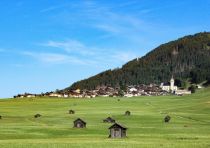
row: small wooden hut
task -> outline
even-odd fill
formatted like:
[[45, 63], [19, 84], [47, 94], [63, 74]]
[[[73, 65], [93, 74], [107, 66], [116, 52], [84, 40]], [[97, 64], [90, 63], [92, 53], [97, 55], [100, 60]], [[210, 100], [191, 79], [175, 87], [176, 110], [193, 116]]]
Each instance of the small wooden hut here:
[[110, 128], [109, 126], [110, 133], [109, 138], [122, 138], [126, 137], [126, 132], [127, 128], [117, 123], [114, 123]]
[[69, 110], [69, 114], [75, 114], [75, 111], [73, 110]]
[[35, 113], [34, 118], [38, 118], [42, 116], [40, 114], [36, 114]]
[[79, 118], [75, 120], [74, 123], [74, 128], [86, 128], [86, 122]]
[[131, 114], [131, 112], [127, 110], [125, 113], [126, 116], [130, 116]]
[[166, 117], [165, 115], [164, 122], [166, 123], [170, 122], [171, 118], [168, 114]]
[[110, 117], [108, 117], [102, 121], [105, 123], [115, 123], [115, 120], [112, 118]]

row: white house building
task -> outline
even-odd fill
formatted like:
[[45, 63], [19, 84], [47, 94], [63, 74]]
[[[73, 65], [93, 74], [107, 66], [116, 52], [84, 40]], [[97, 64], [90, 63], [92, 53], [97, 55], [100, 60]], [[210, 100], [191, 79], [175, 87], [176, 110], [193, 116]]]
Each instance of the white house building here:
[[170, 83], [161, 83], [160, 88], [162, 88], [162, 90], [169, 92], [176, 92], [178, 89], [178, 87], [174, 85], [174, 81], [175, 83], [173, 76], [172, 77], [170, 81]]
[[175, 91], [175, 94], [178, 95], [190, 95], [191, 93], [192, 92], [187, 90], [183, 89], [185, 90], [179, 90]]

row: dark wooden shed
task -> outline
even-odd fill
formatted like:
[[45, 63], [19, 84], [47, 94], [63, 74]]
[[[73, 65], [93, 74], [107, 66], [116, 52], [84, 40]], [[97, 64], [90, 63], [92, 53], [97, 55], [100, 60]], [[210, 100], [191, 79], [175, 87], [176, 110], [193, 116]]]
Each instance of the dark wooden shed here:
[[75, 111], [73, 110], [69, 110], [69, 114], [75, 114]]
[[34, 118], [38, 118], [42, 116], [40, 114], [36, 114], [35, 113]]
[[122, 138], [126, 137], [126, 132], [127, 128], [117, 123], [113, 124], [110, 128], [109, 126], [110, 133], [109, 138]]
[[164, 121], [165, 123], [169, 123], [171, 119], [171, 118], [168, 114], [166, 117], [165, 115]]
[[112, 118], [110, 117], [108, 117], [102, 121], [105, 123], [115, 123], [115, 120]]
[[74, 123], [74, 128], [85, 128], [86, 126], [86, 122], [79, 118], [75, 120]]
[[130, 111], [126, 111], [125, 114], [126, 116], [130, 116], [131, 114], [131, 112]]

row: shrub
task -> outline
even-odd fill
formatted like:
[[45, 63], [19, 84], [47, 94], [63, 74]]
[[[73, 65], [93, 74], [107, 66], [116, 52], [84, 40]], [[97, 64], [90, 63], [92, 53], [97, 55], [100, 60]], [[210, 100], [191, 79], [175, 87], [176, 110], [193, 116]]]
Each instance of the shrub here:
[[34, 114], [34, 118], [38, 118], [42, 116], [40, 114], [36, 114], [35, 116]]
[[171, 118], [168, 114], [164, 119], [165, 123], [166, 123], [170, 122]]

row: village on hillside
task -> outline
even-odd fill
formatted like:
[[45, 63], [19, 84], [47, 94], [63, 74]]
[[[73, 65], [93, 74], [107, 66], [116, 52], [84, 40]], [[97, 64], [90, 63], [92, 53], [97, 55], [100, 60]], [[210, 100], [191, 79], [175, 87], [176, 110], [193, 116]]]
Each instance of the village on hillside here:
[[[38, 94], [33, 94], [29, 93], [19, 94], [13, 97], [16, 98], [29, 98], [42, 97], [61, 98], [86, 98], [105, 97], [119, 97], [117, 96], [124, 97], [128, 97], [147, 96], [154, 96], [169, 95], [173, 94], [174, 95], [190, 95], [192, 91], [185, 89], [180, 89], [176, 86], [174, 84], [174, 80], [173, 75], [169, 83], [162, 83], [159, 85], [154, 84], [146, 85], [143, 84], [139, 85], [134, 85], [128, 86], [124, 89], [126, 90], [121, 90], [120, 87], [112, 88], [114, 87], [106, 86], [98, 86], [96, 89], [92, 90], [82, 90], [78, 89], [74, 90], [61, 91], [57, 90], [53, 92], [49, 92]], [[201, 88], [200, 86], [197, 88]]]

